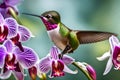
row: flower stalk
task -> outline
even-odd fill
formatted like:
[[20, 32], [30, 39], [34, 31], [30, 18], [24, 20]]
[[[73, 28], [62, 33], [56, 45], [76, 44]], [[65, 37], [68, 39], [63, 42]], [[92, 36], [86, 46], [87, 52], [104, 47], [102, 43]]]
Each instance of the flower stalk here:
[[89, 79], [87, 80], [93, 80], [90, 76], [87, 71], [82, 68], [83, 67], [77, 64], [79, 63], [76, 62], [71, 63], [81, 71], [85, 74], [84, 75]]

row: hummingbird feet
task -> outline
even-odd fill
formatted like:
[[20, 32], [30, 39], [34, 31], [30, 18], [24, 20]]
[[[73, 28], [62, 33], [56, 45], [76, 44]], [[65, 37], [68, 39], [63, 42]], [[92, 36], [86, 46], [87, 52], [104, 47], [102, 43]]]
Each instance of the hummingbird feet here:
[[60, 55], [59, 53], [59, 59], [62, 59], [63, 55], [67, 53], [68, 53], [68, 52], [71, 48], [70, 44], [69, 46], [68, 44], [63, 51], [62, 51]]

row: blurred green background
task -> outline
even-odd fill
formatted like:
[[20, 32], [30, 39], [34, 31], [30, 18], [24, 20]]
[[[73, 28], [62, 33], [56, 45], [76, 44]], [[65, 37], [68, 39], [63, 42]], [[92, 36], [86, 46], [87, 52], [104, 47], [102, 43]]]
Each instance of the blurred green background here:
[[[28, 13], [37, 14], [39, 15], [45, 11], [54, 10], [58, 11], [60, 13], [62, 22], [67, 26], [72, 29], [87, 30], [105, 31], [112, 32], [116, 33], [120, 35], [119, 30], [120, 32], [120, 0], [24, 0], [18, 7], [18, 8], [21, 13], [24, 12]], [[97, 75], [97, 80], [120, 80], [120, 71], [116, 71], [113, 67], [112, 69], [107, 75], [103, 76], [103, 73], [106, 66], [107, 60], [101, 62], [96, 59], [96, 57], [98, 57], [102, 55], [102, 54], [110, 49], [110, 46], [108, 40], [104, 41], [92, 44], [80, 45], [78, 49], [72, 54], [68, 54], [71, 56], [77, 60], [75, 61], [85, 62], [89, 64], [95, 68]], [[53, 44], [50, 40], [46, 32], [45, 26], [43, 24], [39, 18], [31, 17], [33, 16], [28, 16], [20, 14], [20, 17], [24, 25], [29, 28], [36, 37], [32, 38], [27, 42], [23, 43], [23, 45], [28, 46], [32, 48], [38, 53], [39, 57], [40, 58], [41, 58], [47, 55], [49, 51], [49, 50]], [[48, 78], [47, 80], [88, 80], [80, 70], [79, 73], [75, 75], [67, 74], [63, 77], [57, 78], [51, 78], [53, 79]], [[25, 79], [25, 80], [29, 80], [30, 79], [28, 75]], [[74, 70], [75, 68], [76, 67], [70, 66], [69, 67]], [[11, 77], [9, 80], [13, 80]]]

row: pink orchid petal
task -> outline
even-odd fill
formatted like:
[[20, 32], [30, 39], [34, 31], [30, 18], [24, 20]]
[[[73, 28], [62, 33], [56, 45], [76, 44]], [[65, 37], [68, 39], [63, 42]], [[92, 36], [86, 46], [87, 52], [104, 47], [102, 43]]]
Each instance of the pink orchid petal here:
[[73, 71], [70, 69], [65, 65], [64, 66], [64, 70], [62, 71], [72, 74], [77, 74], [79, 72], [77, 70]]
[[24, 41], [22, 42], [29, 40], [30, 39], [32, 35], [30, 31], [31, 30], [29, 30], [23, 26], [19, 25], [18, 28], [18, 30], [20, 37], [19, 41], [21, 42]]
[[112, 61], [112, 57], [110, 57], [107, 63], [106, 68], [103, 74], [104, 75], [106, 75], [111, 69], [113, 64]]
[[34, 50], [32, 50], [32, 49], [27, 47], [23, 47], [24, 51], [22, 51], [18, 48], [15, 48], [14, 52], [13, 50], [14, 54], [18, 57], [15, 59], [17, 59], [23, 68], [27, 69], [31, 67], [36, 64], [36, 63], [38, 59], [38, 57]]
[[70, 64], [74, 62], [76, 60], [71, 57], [66, 55], [64, 55], [62, 59], [62, 61], [66, 64]]
[[18, 25], [15, 19], [11, 18], [7, 18], [5, 19], [5, 23], [7, 26], [9, 31], [8, 34], [8, 38], [11, 38], [16, 36], [17, 34], [17, 29]]
[[110, 51], [105, 53], [100, 57], [97, 57], [97, 60], [102, 61], [110, 57], [111, 56]]
[[50, 52], [50, 56], [54, 59], [58, 59], [59, 58], [58, 53], [58, 48], [54, 46], [54, 47], [51, 48]]
[[112, 35], [109, 39], [110, 44], [112, 52], [113, 53], [115, 46], [117, 46], [119, 43], [119, 41], [117, 37], [113, 36]]
[[8, 53], [10, 52], [11, 53], [13, 49], [13, 44], [11, 40], [6, 40], [3, 45], [5, 46]]
[[45, 73], [49, 73], [47, 72], [50, 71], [51, 67], [51, 62], [49, 57], [45, 57], [41, 59], [39, 63], [38, 68], [41, 72]]

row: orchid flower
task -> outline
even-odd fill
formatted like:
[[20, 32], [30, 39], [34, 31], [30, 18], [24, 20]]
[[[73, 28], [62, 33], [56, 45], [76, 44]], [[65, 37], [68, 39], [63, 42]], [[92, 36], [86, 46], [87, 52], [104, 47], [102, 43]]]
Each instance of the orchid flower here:
[[3, 18], [10, 17], [9, 8], [11, 8], [16, 12], [14, 13], [18, 14], [18, 9], [17, 11], [16, 5], [20, 3], [21, 0], [3, 0], [3, 1], [0, 5], [0, 13], [5, 17]]
[[107, 58], [109, 58], [107, 63], [106, 68], [103, 74], [104, 75], [105, 75], [111, 70], [112, 66], [114, 66], [116, 70], [120, 69], [120, 43], [117, 37], [113, 36], [112, 35], [109, 39], [110, 44], [111, 48], [111, 50], [110, 51], [105, 53], [100, 57], [96, 58], [100, 61], [102, 61], [106, 59]]
[[15, 20], [12, 18], [5, 18], [5, 20], [0, 12], [0, 43], [3, 43], [7, 38], [11, 38], [16, 36], [17, 34], [17, 30], [18, 26], [16, 20]]
[[31, 68], [34, 64], [36, 64], [37, 59], [38, 61], [38, 57], [35, 52], [31, 49], [27, 47], [23, 47], [24, 51], [23, 53], [18, 47], [17, 49], [16, 45], [15, 47], [11, 40], [7, 40], [2, 44], [4, 45], [0, 45], [0, 67], [2, 70], [0, 76], [1, 79], [6, 79], [10, 77], [11, 75], [11, 73], [15, 76], [16, 80], [24, 80], [24, 71], [22, 70], [27, 69]]
[[66, 55], [64, 55], [62, 59], [59, 59], [59, 53], [57, 48], [56, 47], [52, 47], [50, 51], [50, 55], [49, 55], [45, 57], [40, 60], [38, 69], [42, 72], [44, 73], [48, 73], [51, 69], [51, 73], [49, 77], [51, 78], [56, 77], [64, 76], [65, 75], [64, 71], [65, 72], [73, 74], [76, 74], [77, 72], [78, 71], [73, 71], [68, 68], [67, 65], [73, 63], [74, 61], [74, 59], [73, 58]]

